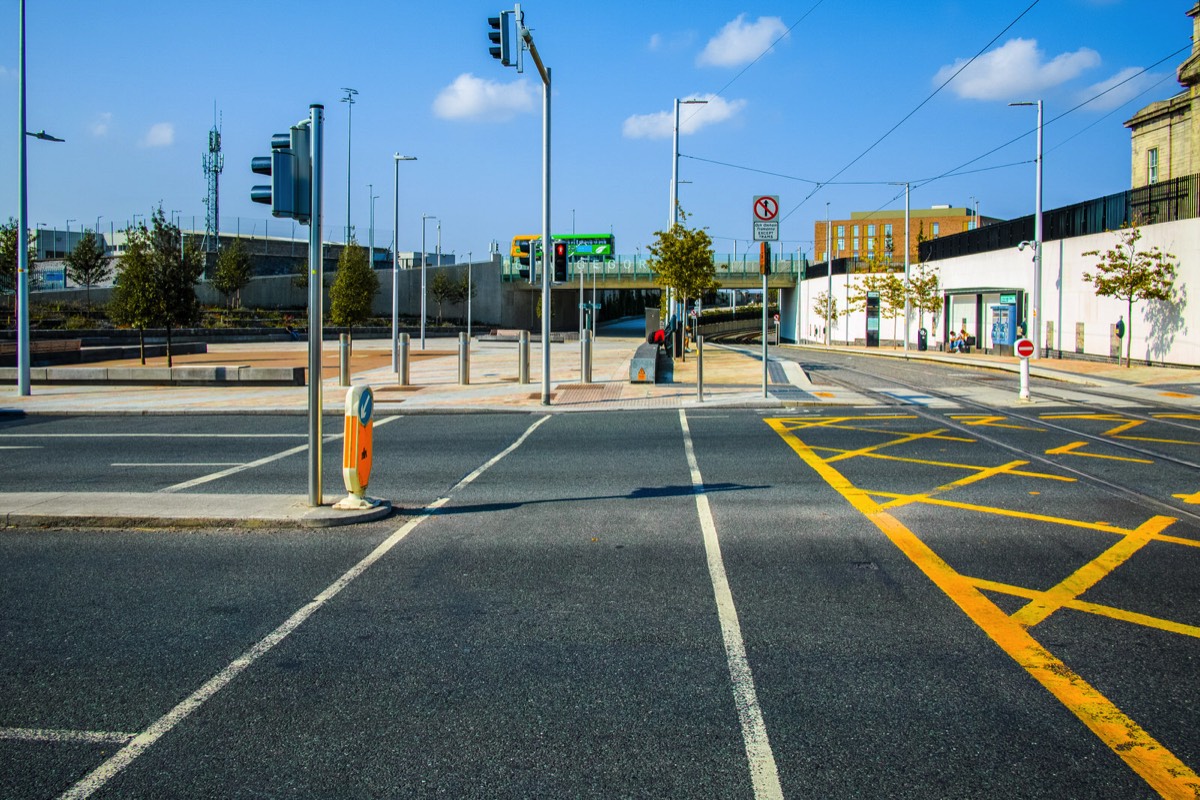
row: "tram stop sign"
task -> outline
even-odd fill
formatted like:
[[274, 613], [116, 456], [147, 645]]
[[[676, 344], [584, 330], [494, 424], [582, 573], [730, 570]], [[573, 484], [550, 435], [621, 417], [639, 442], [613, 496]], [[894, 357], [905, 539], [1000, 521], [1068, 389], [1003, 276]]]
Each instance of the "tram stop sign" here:
[[1034, 355], [1035, 349], [1034, 343], [1030, 339], [1021, 338], [1015, 344], [1015, 352], [1020, 358], [1027, 359]]

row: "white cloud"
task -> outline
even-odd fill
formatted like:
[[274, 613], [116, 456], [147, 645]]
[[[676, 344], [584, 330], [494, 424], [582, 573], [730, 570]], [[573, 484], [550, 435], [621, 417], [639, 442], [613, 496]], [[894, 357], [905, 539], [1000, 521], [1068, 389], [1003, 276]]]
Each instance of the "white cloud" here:
[[[705, 105], [680, 105], [680, 135], [693, 134], [705, 127], [726, 121], [742, 111], [748, 102], [743, 99], [729, 101], [715, 95], [691, 95], [687, 99], [700, 99], [708, 101]], [[622, 133], [625, 138], [649, 138], [654, 139], [669, 138], [673, 135], [674, 121], [674, 110], [670, 110], [642, 115], [633, 115], [624, 120]]]
[[483, 120], [505, 121], [519, 114], [530, 112], [535, 109], [535, 97], [531, 85], [526, 81], [519, 81], [507, 84], [479, 78], [468, 72], [458, 77], [435, 98], [433, 108], [435, 115], [443, 119]]
[[173, 123], [162, 122], [152, 125], [143, 138], [140, 143], [142, 147], [163, 147], [170, 146], [174, 141], [175, 131]]
[[[1048, 61], [1035, 40], [1017, 38], [1009, 41], [999, 48], [980, 57], [953, 80], [949, 87], [959, 96], [967, 99], [990, 100], [1008, 100], [1027, 99], [1030, 94], [1059, 85], [1076, 77], [1086, 70], [1098, 66], [1101, 60], [1098, 53], [1088, 48], [1082, 48], [1074, 52], [1061, 54]], [[942, 67], [933, 78], [934, 85], [940, 85], [966, 63], [968, 59], [958, 59], [953, 64]]]
[[737, 18], [726, 24], [716, 36], [711, 38], [697, 59], [697, 65], [728, 66], [738, 66], [750, 63], [759, 57], [775, 41], [787, 33], [787, 27], [780, 17], [759, 17], [757, 21], [750, 23], [745, 22], [745, 14], [740, 14]]
[[648, 49], [651, 51], [657, 51], [663, 46], [663, 38], [660, 34], [656, 33], [651, 35], [648, 45]]
[[0, 64], [0, 80], [5, 80], [9, 78], [16, 78], [16, 70], [11, 69], [4, 66]]
[[1107, 93], [1084, 106], [1084, 110], [1095, 111], [1108, 111], [1119, 107], [1132, 100], [1143, 92], [1154, 86], [1165, 78], [1175, 76], [1162, 73], [1141, 73], [1140, 67], [1131, 67], [1123, 70], [1107, 80], [1094, 84], [1081, 92], [1078, 101], [1083, 102], [1097, 96], [1111, 88]]
[[113, 115], [111, 112], [102, 112], [90, 125], [90, 130], [93, 135], [98, 137], [105, 136], [109, 130]]

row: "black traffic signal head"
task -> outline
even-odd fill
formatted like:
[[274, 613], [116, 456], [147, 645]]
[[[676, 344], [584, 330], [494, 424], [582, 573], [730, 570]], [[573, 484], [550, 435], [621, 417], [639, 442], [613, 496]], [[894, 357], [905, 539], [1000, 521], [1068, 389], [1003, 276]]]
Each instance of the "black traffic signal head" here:
[[554, 281], [559, 283], [566, 282], [567, 278], [567, 246], [565, 242], [556, 242], [554, 245], [554, 257], [553, 261], [554, 277]]
[[306, 121], [292, 127], [289, 133], [273, 134], [271, 141], [271, 156], [252, 157], [251, 168], [254, 173], [271, 176], [271, 185], [256, 185], [251, 188], [251, 201], [271, 205], [273, 216], [294, 219], [303, 224], [307, 224], [311, 216], [311, 160], [309, 130], [308, 125]]
[[511, 22], [514, 11], [501, 11], [499, 16], [488, 18], [489, 29], [488, 37], [491, 44], [489, 51], [493, 58], [500, 60], [504, 66], [517, 66], [512, 50]]

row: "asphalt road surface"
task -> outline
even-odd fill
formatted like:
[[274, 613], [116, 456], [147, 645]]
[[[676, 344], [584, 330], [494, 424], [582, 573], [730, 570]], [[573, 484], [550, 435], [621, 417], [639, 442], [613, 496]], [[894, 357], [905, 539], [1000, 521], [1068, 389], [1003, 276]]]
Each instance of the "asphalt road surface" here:
[[[871, 404], [764, 412], [714, 409], [631, 413], [408, 416], [377, 419], [371, 494], [393, 500], [399, 513], [381, 523], [323, 531], [0, 530], [0, 797], [87, 797], [826, 797], [1196, 797], [1200, 723], [1195, 687], [1200, 674], [1200, 416], [1167, 406], [1115, 407], [1102, 396], [1036, 407], [985, 407], [962, 400], [979, 379], [929, 366], [901, 375], [830, 360], [810, 365], [814, 382], [854, 388]], [[0, 418], [1, 477], [7, 490], [305, 493], [303, 417]], [[951, 401], [941, 405], [898, 398], [913, 387]], [[339, 487], [335, 443], [327, 458], [326, 493]]]

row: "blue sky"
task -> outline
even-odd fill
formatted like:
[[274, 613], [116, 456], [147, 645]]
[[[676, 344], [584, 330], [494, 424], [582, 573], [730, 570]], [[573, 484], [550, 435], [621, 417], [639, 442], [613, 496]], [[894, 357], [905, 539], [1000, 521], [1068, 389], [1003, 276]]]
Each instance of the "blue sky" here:
[[[1045, 100], [1045, 207], [1051, 208], [1127, 189], [1130, 177], [1130, 138], [1122, 123], [1142, 106], [1180, 91], [1173, 75], [1191, 43], [1190, 0], [1058, 0], [987, 2], [956, 0], [793, 0], [773, 3], [591, 2], [530, 0], [522, 6], [540, 53], [553, 71], [553, 232], [613, 231], [620, 253], [643, 253], [668, 218], [673, 98], [707, 97], [709, 105], [684, 107], [680, 198], [693, 223], [707, 227], [721, 253], [750, 246], [752, 196], [777, 193], [782, 207], [781, 248], [812, 253], [813, 220], [863, 210], [904, 207], [890, 181], [912, 181], [914, 207], [978, 202], [982, 215], [1009, 218], [1033, 212], [1035, 111], [1007, 106], [1010, 101]], [[486, 18], [501, 9], [489, 2], [211, 0], [203, 4], [27, 0], [28, 128], [63, 136], [64, 145], [29, 140], [30, 226], [119, 226], [159, 205], [203, 226], [205, 182], [201, 164], [217, 106], [226, 161], [221, 181], [222, 230], [263, 231], [270, 213], [249, 199], [251, 157], [267, 153], [269, 136], [305, 116], [310, 103], [326, 104], [326, 233], [340, 239], [346, 216], [347, 111], [340, 87], [354, 87], [350, 213], [360, 243], [369, 238], [369, 184], [374, 184], [377, 245], [392, 240], [394, 152], [419, 158], [400, 165], [400, 250], [420, 249], [422, 212], [440, 218], [445, 252], [484, 254], [490, 241], [541, 231], [541, 83], [532, 62], [521, 75], [488, 56]], [[6, 34], [0, 44], [0, 153], [0, 217], [16, 216], [17, 0], [2, 0]], [[1109, 86], [1150, 68], [1094, 102], [1058, 117]], [[987, 47], [984, 54], [929, 98], [955, 70]], [[291, 222], [270, 220], [271, 235], [290, 233]], [[925, 183], [967, 164], [960, 174]]]

